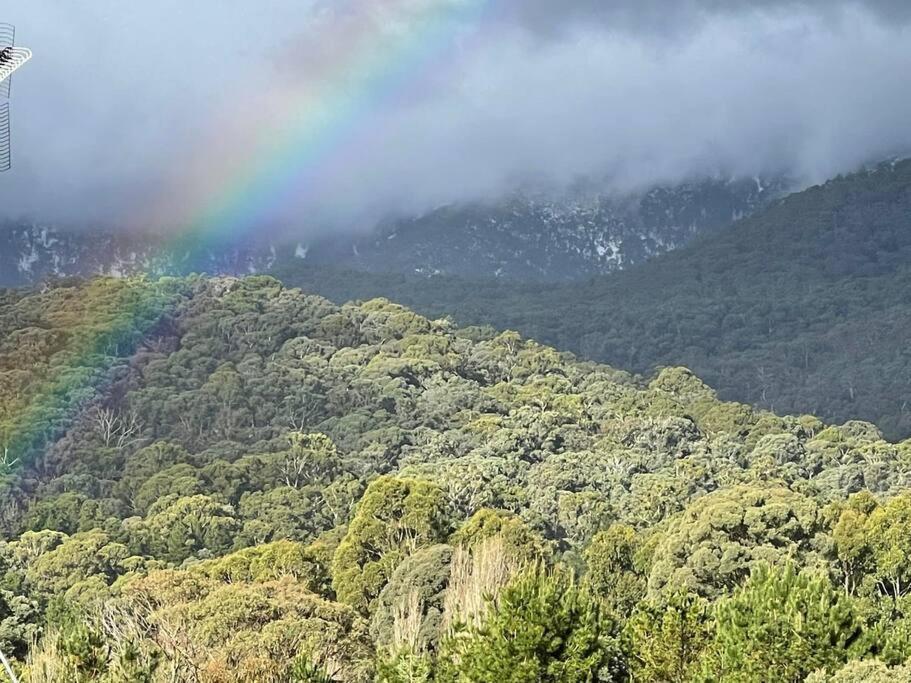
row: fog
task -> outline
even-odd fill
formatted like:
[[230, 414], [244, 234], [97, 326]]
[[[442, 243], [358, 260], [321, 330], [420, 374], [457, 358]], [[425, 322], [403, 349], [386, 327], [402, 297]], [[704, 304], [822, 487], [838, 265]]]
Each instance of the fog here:
[[[586, 177], [615, 192], [707, 174], [747, 175], [785, 173], [809, 183], [911, 149], [911, 4], [902, 0], [848, 1], [596, 0], [401, 0], [342, 2], [287, 0], [155, 0], [11, 0], [0, 19], [17, 24], [18, 43], [33, 49], [35, 58], [13, 77], [12, 100], [14, 169], [0, 177], [2, 215], [82, 227], [100, 223], [125, 229], [179, 230], [226, 201], [252, 177], [262, 186], [243, 214], [243, 230], [274, 229], [306, 235], [329, 229], [363, 229], [390, 212], [419, 212], [444, 203], [496, 197], [528, 181], [559, 188]], [[357, 101], [344, 115], [326, 104], [327, 123], [307, 128], [316, 141], [304, 146], [286, 131], [317, 116], [321, 97]], [[360, 48], [380, 63], [399, 41], [410, 46], [371, 82], [371, 61], [357, 62]], [[280, 164], [269, 159], [283, 143], [300, 156]], [[370, 98], [344, 92], [349, 86], [371, 92]], [[365, 80], [349, 79], [351, 71], [366, 73]]]

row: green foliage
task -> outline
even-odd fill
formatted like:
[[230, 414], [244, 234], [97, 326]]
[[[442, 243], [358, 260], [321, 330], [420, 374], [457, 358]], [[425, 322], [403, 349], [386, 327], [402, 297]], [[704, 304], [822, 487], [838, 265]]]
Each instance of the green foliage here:
[[306, 655], [299, 655], [295, 660], [292, 665], [290, 673], [290, 683], [332, 683], [331, 679], [322, 668], [311, 662], [311, 660]]
[[811, 566], [822, 561], [815, 549], [818, 534], [822, 528], [816, 503], [811, 499], [783, 488], [762, 488], [747, 486], [739, 486], [715, 492], [700, 499], [671, 521], [654, 551], [648, 586], [652, 592], [683, 587], [709, 597], [715, 597], [738, 586], [757, 566], [764, 564], [786, 564], [797, 559]]
[[[372, 680], [524, 680], [680, 680], [726, 672], [714, 604], [736, 599], [724, 636], [784, 670], [804, 660], [831, 673], [861, 649], [808, 659], [801, 648], [821, 631], [839, 640], [845, 603], [871, 625], [883, 665], [901, 665], [911, 654], [907, 585], [908, 479], [911, 444], [888, 444], [874, 426], [859, 421], [830, 427], [811, 417], [790, 418], [723, 401], [688, 369], [666, 368], [651, 382], [556, 352], [510, 332], [458, 329], [446, 321], [430, 321], [385, 300], [339, 306], [262, 278], [188, 278], [180, 281], [71, 283], [41, 292], [0, 293], [0, 436], [25, 415], [36, 426], [0, 478], [0, 645], [36, 683], [100, 674], [102, 681], [266, 682], [325, 676], [340, 683]], [[838, 595], [798, 583], [793, 605], [779, 615], [748, 609], [743, 582], [761, 565], [788, 566], [831, 576]], [[42, 394], [57, 377], [73, 383], [60, 404]], [[821, 624], [805, 633], [783, 628], [806, 613]], [[113, 338], [83, 316], [97, 313], [99, 320], [124, 332]], [[87, 361], [79, 345], [95, 338], [104, 348]], [[515, 575], [534, 565], [547, 566], [506, 590]], [[136, 315], [116, 315], [110, 303], [136, 305]], [[779, 641], [755, 625], [778, 624]]]
[[644, 600], [638, 604], [624, 627], [623, 638], [631, 676], [633, 681], [664, 681], [668, 683], [683, 683], [694, 680], [701, 669], [704, 656], [713, 642], [714, 632], [714, 621], [710, 602], [692, 593], [682, 592], [673, 592], [655, 599]]
[[644, 597], [646, 586], [645, 576], [637, 565], [636, 556], [640, 543], [635, 530], [627, 525], [615, 524], [597, 533], [583, 553], [587, 569], [586, 581], [596, 595], [600, 596], [611, 608], [615, 613], [625, 617], [629, 615], [635, 605]]
[[291, 577], [313, 592], [326, 595], [330, 592], [330, 581], [327, 567], [314, 551], [300, 543], [289, 541], [278, 541], [241, 550], [219, 558], [201, 562], [190, 566], [191, 571], [228, 583], [247, 582], [265, 582], [278, 580], [284, 577]]
[[384, 477], [372, 482], [358, 505], [345, 537], [335, 552], [332, 565], [333, 586], [339, 599], [366, 613], [371, 607], [397, 566], [411, 553], [420, 548], [445, 539], [448, 534], [449, 521], [442, 491], [431, 482], [391, 477]]
[[231, 507], [219, 503], [214, 498], [204, 495], [181, 497], [172, 494], [161, 498], [154, 504], [139, 530], [143, 541], [141, 547], [154, 555], [170, 561], [179, 562], [193, 556], [201, 557], [223, 553], [231, 548], [239, 524]]
[[437, 681], [490, 681], [519, 682], [532, 681], [569, 683], [595, 680], [599, 671], [610, 663], [612, 651], [609, 640], [610, 626], [601, 613], [597, 600], [575, 584], [565, 572], [550, 573], [538, 570], [525, 574], [505, 589], [490, 607], [485, 621], [478, 627], [455, 632], [443, 645]]
[[836, 546], [836, 554], [839, 561], [846, 593], [854, 594], [865, 576], [870, 576], [874, 563], [867, 526], [869, 519], [869, 513], [878, 506], [875, 498], [866, 491], [861, 491], [849, 497], [840, 507], [837, 520], [832, 531], [832, 536]]
[[851, 661], [830, 676], [825, 671], [815, 672], [806, 678], [806, 683], [911, 683], [911, 668], [904, 666], [890, 667], [876, 660]]
[[851, 598], [833, 588], [825, 577], [801, 575], [791, 564], [780, 568], [757, 567], [744, 585], [719, 602], [715, 611], [716, 624], [715, 657], [709, 667], [709, 680], [736, 681], [799, 681], [817, 669], [837, 667], [853, 657], [862, 656], [868, 652], [872, 644], [858, 609]]
[[434, 679], [434, 662], [428, 654], [417, 654], [405, 648], [391, 656], [381, 656], [378, 665], [376, 683], [432, 683]]
[[[371, 630], [378, 648], [394, 650], [406, 645], [417, 654], [435, 648], [443, 629], [443, 618], [445, 595], [448, 587], [453, 549], [447, 545], [436, 545], [416, 551], [401, 562], [380, 594], [373, 615]], [[404, 622], [417, 617], [408, 613], [415, 608], [418, 612], [419, 622], [416, 633], [402, 633], [406, 628]]]
[[878, 653], [879, 658], [886, 664], [893, 665], [904, 663], [911, 660], [911, 618], [911, 606], [908, 595], [894, 600], [868, 600], [868, 604], [873, 605], [876, 622], [876, 627], [880, 636], [881, 647]]
[[450, 539], [450, 544], [463, 546], [470, 549], [490, 538], [498, 537], [511, 557], [522, 563], [533, 563], [550, 559], [553, 551], [544, 538], [533, 530], [518, 517], [505, 511], [484, 508], [477, 512], [460, 526]]
[[874, 577], [887, 592], [896, 597], [903, 595], [911, 586], [911, 493], [903, 492], [871, 512], [864, 529], [872, 552], [875, 569]]
[[20, 657], [24, 656], [31, 641], [39, 635], [39, 616], [38, 605], [27, 597], [5, 590], [0, 590], [0, 651], [10, 657]]
[[60, 597], [66, 592], [93, 580], [102, 586], [112, 583], [118, 575], [125, 572], [130, 563], [130, 554], [126, 546], [112, 541], [107, 534], [99, 530], [76, 534], [72, 537], [52, 532], [28, 532], [8, 546], [12, 568], [20, 574], [33, 596], [43, 602], [54, 596]]
[[286, 485], [296, 489], [307, 483], [320, 482], [329, 482], [336, 474], [340, 464], [337, 450], [331, 439], [326, 435], [317, 433], [313, 434], [295, 432], [289, 435], [291, 446], [289, 450], [282, 455], [281, 471]]
[[911, 496], [904, 491], [881, 504], [867, 492], [859, 492], [838, 508], [838, 517], [832, 533], [843, 574], [845, 587], [848, 592], [869, 595], [876, 593], [897, 599], [905, 595], [911, 585], [911, 570], [909, 566], [911, 555]]
[[78, 680], [90, 681], [102, 678], [108, 672], [110, 651], [103, 634], [96, 628], [90, 625], [82, 623], [77, 623], [72, 625], [66, 630], [61, 638], [61, 651], [71, 665]]
[[201, 680], [211, 683], [227, 683], [231, 681], [285, 681], [314, 665], [307, 675], [321, 671], [335, 679], [364, 682], [371, 678], [373, 649], [366, 624], [351, 608], [319, 597], [289, 576], [277, 581], [227, 583], [204, 576], [192, 569], [154, 572], [125, 584], [119, 604], [126, 615], [139, 617], [149, 626], [141, 631], [163, 653], [162, 673], [181, 681], [193, 671], [202, 671]]

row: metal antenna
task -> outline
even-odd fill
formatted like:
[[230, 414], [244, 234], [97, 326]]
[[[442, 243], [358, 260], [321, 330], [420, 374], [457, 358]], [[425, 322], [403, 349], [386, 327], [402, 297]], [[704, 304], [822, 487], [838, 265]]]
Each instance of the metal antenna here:
[[[11, 89], [11, 75], [32, 57], [31, 51], [26, 48], [15, 47], [15, 28], [12, 24], [0, 23], [0, 96], [9, 100]], [[9, 103], [4, 101], [0, 106], [0, 172], [6, 171], [11, 168], [11, 137]]]
[[8, 171], [11, 167], [11, 139], [10, 110], [8, 102], [3, 102], [0, 106], [0, 172]]
[[[0, 51], [7, 48], [11, 48], [15, 47], [15, 28], [12, 24], [0, 23]], [[9, 99], [11, 92], [11, 75], [4, 80], [0, 82], [0, 96]]]

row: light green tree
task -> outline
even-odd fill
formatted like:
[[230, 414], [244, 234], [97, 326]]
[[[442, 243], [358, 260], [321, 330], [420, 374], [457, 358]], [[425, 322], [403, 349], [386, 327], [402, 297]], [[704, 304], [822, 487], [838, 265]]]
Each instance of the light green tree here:
[[883, 593], [896, 597], [905, 594], [911, 586], [911, 492], [902, 492], [871, 512], [864, 529], [872, 551], [875, 568], [875, 577]]
[[427, 481], [381, 476], [368, 487], [357, 507], [346, 534], [335, 553], [332, 565], [333, 586], [339, 599], [362, 612], [367, 613], [396, 568], [404, 558], [419, 548], [445, 540], [450, 524], [442, 490]]
[[714, 621], [711, 610], [711, 604], [706, 600], [692, 593], [678, 591], [639, 603], [623, 629], [623, 639], [628, 659], [628, 666], [632, 680], [645, 682], [660, 681], [667, 683], [685, 683], [693, 680], [702, 665], [704, 655], [714, 636]]

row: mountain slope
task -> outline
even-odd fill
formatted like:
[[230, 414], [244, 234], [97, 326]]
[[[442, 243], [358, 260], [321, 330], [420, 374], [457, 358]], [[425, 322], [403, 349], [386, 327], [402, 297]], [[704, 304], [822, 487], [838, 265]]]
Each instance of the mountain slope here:
[[[887, 444], [873, 425], [855, 422], [830, 428], [814, 417], [788, 418], [724, 401], [685, 368], [666, 369], [651, 382], [547, 348], [508, 332], [455, 327], [384, 300], [338, 306], [265, 277], [191, 279], [102, 279], [32, 291], [0, 291], [0, 493], [0, 602], [4, 610], [2, 649], [25, 667], [26, 683], [56, 683], [75, 670], [82, 680], [235, 682], [316, 681], [367, 683], [388, 669], [388, 681], [411, 680], [408, 671], [436, 671], [436, 682], [498, 680], [485, 672], [459, 676], [468, 659], [462, 644], [514, 666], [572, 667], [577, 681], [641, 666], [640, 652], [680, 648], [661, 625], [679, 615], [671, 594], [700, 609], [698, 645], [687, 644], [687, 667], [705, 667], [711, 680], [753, 680], [713, 654], [730, 636], [712, 603], [747, 592], [771, 565], [812, 569], [814, 581], [806, 598], [795, 576], [792, 624], [748, 648], [801, 675], [770, 675], [771, 681], [804, 678], [824, 656], [831, 666], [885, 651], [888, 665], [904, 661], [911, 648], [899, 593], [909, 574], [895, 554], [909, 551], [907, 528], [911, 443]], [[749, 615], [771, 621], [782, 601], [762, 599]], [[831, 603], [838, 611], [804, 618], [799, 606]], [[552, 631], [575, 634], [573, 647], [553, 647]], [[454, 640], [446, 637], [454, 620], [469, 622]], [[808, 639], [817, 655], [809, 664], [795, 652], [806, 652]], [[479, 624], [502, 628], [505, 644]], [[850, 637], [868, 649], [840, 647]]]
[[683, 364], [692, 368], [718, 388], [722, 396], [789, 412], [813, 412], [835, 421], [857, 418], [875, 421], [893, 438], [911, 433], [911, 355], [905, 342], [911, 332], [911, 159], [836, 179], [781, 200], [729, 230], [694, 240], [688, 246], [627, 271], [567, 286], [521, 286], [431, 278], [418, 282], [399, 277], [371, 278], [361, 275], [299, 270], [281, 272], [283, 278], [337, 299], [387, 295], [433, 315], [452, 314], [459, 321], [510, 327], [546, 343], [637, 372], [651, 373], [656, 366]]
[[126, 233], [96, 229], [66, 231], [19, 221], [0, 225], [0, 286], [13, 287], [37, 284], [49, 278], [88, 277], [99, 275], [121, 277], [144, 273], [155, 275], [207, 272], [218, 274], [239, 275], [264, 271], [275, 265], [276, 255], [271, 245], [254, 243], [234, 245], [227, 244], [195, 254], [190, 261], [185, 253], [179, 253], [160, 235]]
[[306, 254], [311, 263], [375, 272], [414, 273], [523, 281], [572, 281], [629, 267], [686, 244], [697, 235], [728, 227], [732, 222], [759, 209], [783, 193], [786, 186], [784, 179], [707, 179], [620, 196], [579, 191], [557, 198], [527, 194], [517, 195], [499, 203], [449, 206], [417, 218], [400, 220], [380, 227], [378, 233], [355, 239], [341, 237], [313, 245]]
[[785, 180], [745, 179], [706, 179], [620, 197], [580, 191], [557, 198], [519, 194], [495, 203], [449, 206], [424, 215], [382, 224], [363, 236], [347, 234], [312, 240], [280, 240], [258, 235], [238, 242], [214, 244], [190, 256], [160, 235], [123, 233], [93, 229], [62, 231], [49, 227], [13, 222], [0, 226], [0, 286], [31, 285], [49, 277], [106, 275], [121, 276], [143, 273], [180, 275], [192, 272], [231, 275], [261, 273], [277, 267], [292, 268], [301, 263], [382, 272], [445, 274], [529, 281], [570, 280], [627, 267], [678, 247], [702, 232], [716, 231], [767, 203], [784, 191]]

